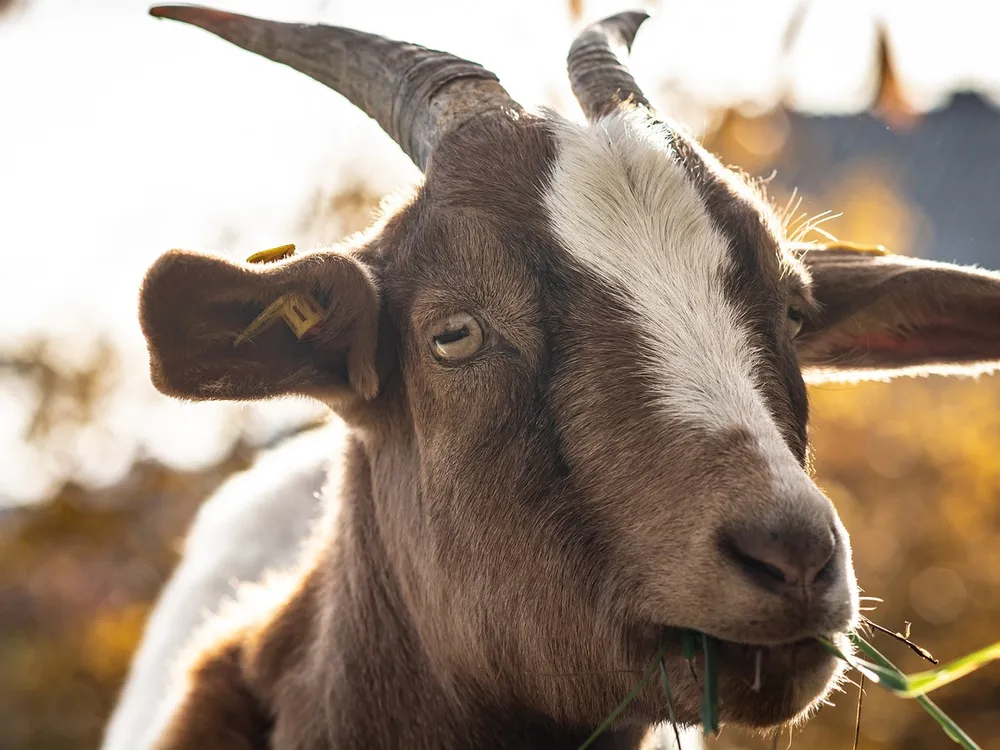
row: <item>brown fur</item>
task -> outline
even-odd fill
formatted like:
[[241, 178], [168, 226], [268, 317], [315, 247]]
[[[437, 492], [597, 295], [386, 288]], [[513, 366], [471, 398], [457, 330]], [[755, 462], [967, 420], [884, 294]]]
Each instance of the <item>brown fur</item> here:
[[268, 709], [261, 704], [248, 685], [244, 672], [243, 646], [238, 639], [216, 642], [212, 648], [206, 651], [190, 675], [191, 690], [185, 698], [188, 704], [211, 707], [210, 711], [186, 712], [185, 721], [172, 721], [160, 741], [163, 746], [180, 748], [207, 747], [230, 748], [234, 750], [265, 750], [270, 746], [271, 726]]
[[[262, 398], [293, 391], [318, 396], [336, 408], [354, 429], [339, 513], [323, 521], [313, 553], [278, 604], [216, 637], [195, 657], [183, 700], [159, 746], [163, 750], [186, 748], [576, 747], [622, 699], [663, 638], [674, 639], [680, 626], [709, 631], [721, 639], [723, 712], [727, 720], [767, 726], [799, 715], [826, 689], [835, 667], [815, 643], [795, 640], [846, 626], [853, 612], [826, 596], [846, 596], [851, 579], [847, 538], [840, 537], [830, 579], [803, 600], [753, 582], [720, 544], [730, 530], [750, 528], [803, 540], [836, 526], [833, 508], [820, 497], [774, 497], [770, 471], [751, 436], [738, 431], [718, 435], [654, 415], [635, 357], [643, 345], [639, 325], [608, 290], [575, 264], [550, 231], [540, 198], [557, 145], [542, 119], [501, 115], [480, 119], [448, 137], [435, 153], [422, 189], [363, 244], [342, 253], [314, 253], [259, 269], [177, 253], [165, 255], [149, 273], [141, 300], [155, 383], [163, 391], [188, 398]], [[823, 250], [804, 254], [817, 282], [782, 249], [764, 206], [691, 145], [677, 150], [733, 246], [734, 273], [721, 281], [739, 303], [755, 342], [764, 352], [764, 396], [791, 450], [804, 463], [807, 413], [802, 375], [784, 321], [790, 299], [812, 311], [806, 347], [819, 347], [825, 319], [836, 334], [844, 314], [865, 322], [887, 304], [875, 289], [856, 290], [864, 272], [832, 273]], [[231, 337], [282, 290], [310, 289], [331, 309], [319, 338], [299, 341], [279, 325], [247, 351], [231, 351]], [[492, 332], [489, 348], [461, 366], [437, 363], [428, 352], [427, 328], [443, 315], [467, 309], [480, 314]], [[641, 694], [605, 742], [610, 747], [632, 747], [666, 712], [655, 685]], [[984, 326], [966, 318], [997, 307], [1000, 285], [992, 276], [977, 286], [963, 280], [964, 296], [938, 325]], [[682, 722], [697, 721], [700, 698], [675, 647], [665, 662]], [[747, 643], [787, 644], [765, 649], [761, 692], [751, 692], [753, 650]], [[977, 346], [975, 357], [1000, 357], [995, 341]], [[906, 305], [897, 302], [894, 330], [906, 330]], [[943, 293], [954, 276], [935, 276]], [[882, 264], [858, 255], [859, 268]]]
[[798, 352], [802, 365], [841, 371], [897, 371], [907, 368], [947, 370], [955, 365], [988, 365], [1000, 358], [1000, 300], [995, 292], [1000, 274], [897, 256], [803, 246], [796, 249], [810, 270], [814, 292], [823, 303], [821, 311], [803, 329]]

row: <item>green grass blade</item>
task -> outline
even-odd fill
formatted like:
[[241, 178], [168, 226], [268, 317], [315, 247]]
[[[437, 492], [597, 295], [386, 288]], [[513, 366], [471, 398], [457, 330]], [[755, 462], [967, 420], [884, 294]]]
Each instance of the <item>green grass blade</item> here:
[[717, 734], [719, 729], [718, 684], [715, 650], [715, 641], [709, 636], [702, 633], [702, 646], [704, 658], [704, 687], [702, 697], [701, 716], [704, 734], [708, 736]]
[[668, 678], [663, 658], [659, 659], [659, 665], [663, 690], [665, 698], [667, 704], [668, 716], [674, 732], [676, 742], [677, 750], [682, 750], [679, 729]]
[[896, 670], [887, 668], [858, 658], [851, 654], [847, 654], [842, 651], [830, 640], [824, 637], [817, 637], [818, 641], [833, 655], [843, 660], [871, 681], [884, 687], [892, 686], [898, 688], [906, 687], [903, 675]]
[[654, 674], [658, 664], [662, 659], [668, 646], [662, 645], [654, 658], [647, 667], [638, 683], [632, 689], [625, 698], [585, 741], [579, 746], [579, 750], [585, 750], [593, 744], [614, 722], [648, 683]]
[[946, 735], [956, 743], [966, 750], [982, 750], [979, 746], [946, 714], [926, 696], [919, 696], [915, 701], [939, 724]]
[[[935, 719], [947, 736], [966, 750], [981, 750], [977, 744], [945, 713], [925, 695], [916, 696], [916, 702], [930, 715]], [[899, 671], [892, 662], [883, 655], [873, 646], [856, 634], [852, 633], [849, 638], [871, 658], [877, 662], [877, 666], [888, 669]]]
[[[907, 698], [915, 698], [942, 687], [955, 681], [1000, 658], [1000, 641], [982, 649], [929, 670], [903, 676], [903, 684], [897, 689], [893, 686], [886, 686], [899, 696]], [[871, 644], [859, 637], [852, 637], [852, 640], [860, 650], [877, 663], [884, 658]]]
[[689, 662], [694, 659], [696, 651], [696, 643], [695, 639], [696, 633], [690, 630], [683, 630], [681, 633], [681, 649], [683, 658]]

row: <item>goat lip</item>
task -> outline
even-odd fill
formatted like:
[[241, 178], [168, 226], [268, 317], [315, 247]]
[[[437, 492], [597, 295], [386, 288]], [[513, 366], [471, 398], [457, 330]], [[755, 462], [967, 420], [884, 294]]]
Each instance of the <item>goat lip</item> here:
[[[759, 657], [791, 674], [808, 665], [818, 665], [835, 659], [814, 636], [806, 636], [790, 640], [766, 643], [743, 642], [723, 639], [716, 639], [720, 662], [724, 661], [734, 665], [749, 665], [752, 670]], [[840, 636], [834, 636], [834, 640], [839, 641]]]
[[768, 654], [779, 654], [790, 653], [807, 649], [822, 649], [821, 644], [813, 637], [805, 637], [788, 641], [767, 643], [744, 642], [722, 639], [716, 639], [719, 647], [729, 653], [738, 652], [755, 658], [755, 653], [759, 651]]
[[817, 635], [808, 635], [791, 639], [770, 641], [753, 641], [749, 640], [745, 641], [722, 638], [716, 638], [717, 642], [733, 647], [740, 647], [751, 651], [762, 650], [780, 650], [798, 647], [808, 644], [815, 643]]
[[779, 645], [760, 646], [721, 641], [718, 649], [720, 695], [724, 701], [723, 718], [734, 723], [759, 728], [771, 726], [795, 719], [811, 710], [821, 698], [827, 694], [845, 665], [833, 656], [814, 638], [804, 638]]
[[[780, 651], [814, 644], [818, 645], [817, 637], [823, 636], [832, 640], [839, 646], [847, 649], [846, 634], [839, 632], [830, 634], [818, 632], [807, 632], [791, 638], [761, 639], [752, 639], [743, 640], [730, 637], [716, 635], [710, 632], [705, 633], [717, 643], [728, 648], [744, 650], [750, 652], [761, 650], [766, 651]], [[662, 631], [668, 639], [676, 639], [681, 631], [675, 627], [665, 626]], [[700, 636], [700, 631], [694, 631]]]

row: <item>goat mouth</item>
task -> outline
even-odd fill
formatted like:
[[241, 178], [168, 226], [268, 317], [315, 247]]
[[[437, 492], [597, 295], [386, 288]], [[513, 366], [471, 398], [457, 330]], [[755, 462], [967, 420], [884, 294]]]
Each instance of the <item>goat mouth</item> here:
[[814, 636], [809, 636], [786, 641], [763, 643], [715, 638], [716, 643], [729, 650], [748, 653], [774, 653], [793, 652], [814, 646], [822, 647]]
[[[819, 634], [803, 636], [786, 640], [764, 641], [739, 640], [723, 638], [699, 631], [679, 629], [675, 627], [664, 626], [662, 630], [662, 637], [664, 641], [681, 643], [683, 633], [694, 634], [697, 646], [696, 651], [700, 652], [701, 637], [706, 634], [727, 656], [738, 657], [760, 653], [783, 654], [791, 655], [803, 650], [813, 652], [815, 646], [821, 652], [827, 653], [817, 638]], [[846, 633], [825, 634], [825, 637], [833, 641], [840, 648], [849, 650], [850, 646]]]
[[716, 639], [719, 661], [735, 667], [750, 666], [754, 677], [760, 677], [759, 672], [765, 668], [768, 663], [779, 668], [790, 676], [795, 676], [796, 666], [807, 667], [817, 661], [826, 661], [834, 659], [823, 646], [812, 636], [787, 642], [775, 644], [758, 644]]
[[[798, 720], [810, 713], [831, 690], [846, 666], [828, 652], [814, 637], [804, 637], [785, 642], [761, 644], [713, 638], [716, 656], [720, 715], [723, 721], [754, 728], [767, 728]], [[701, 637], [696, 639], [695, 656], [686, 672], [701, 685], [704, 680], [704, 659], [701, 653]], [[667, 629], [665, 636], [679, 640], [679, 631]], [[839, 634], [832, 637], [838, 644], [847, 637]]]

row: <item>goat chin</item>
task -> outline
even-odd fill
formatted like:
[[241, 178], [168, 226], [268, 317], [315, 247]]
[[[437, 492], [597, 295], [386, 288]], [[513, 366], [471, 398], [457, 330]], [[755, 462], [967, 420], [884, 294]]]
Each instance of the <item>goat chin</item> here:
[[154, 608], [119, 701], [106, 730], [101, 750], [140, 750], [153, 746], [174, 692], [171, 675], [173, 665], [200, 626], [233, 595], [236, 583], [257, 581], [267, 572], [292, 565], [313, 521], [320, 513], [320, 494], [325, 482], [337, 483], [338, 471], [330, 471], [331, 457], [338, 454], [346, 432], [337, 419], [328, 425], [307, 431], [282, 442], [279, 446], [263, 453], [251, 468], [230, 478], [202, 506], [187, 535], [181, 561]]
[[[798, 723], [809, 717], [838, 682], [844, 671], [844, 664], [832, 656], [815, 639], [805, 639], [787, 645], [760, 647], [721, 641], [718, 651], [721, 705], [721, 716], [725, 721], [755, 728], [766, 728], [787, 723]], [[760, 660], [759, 679], [757, 666], [758, 652]]]

